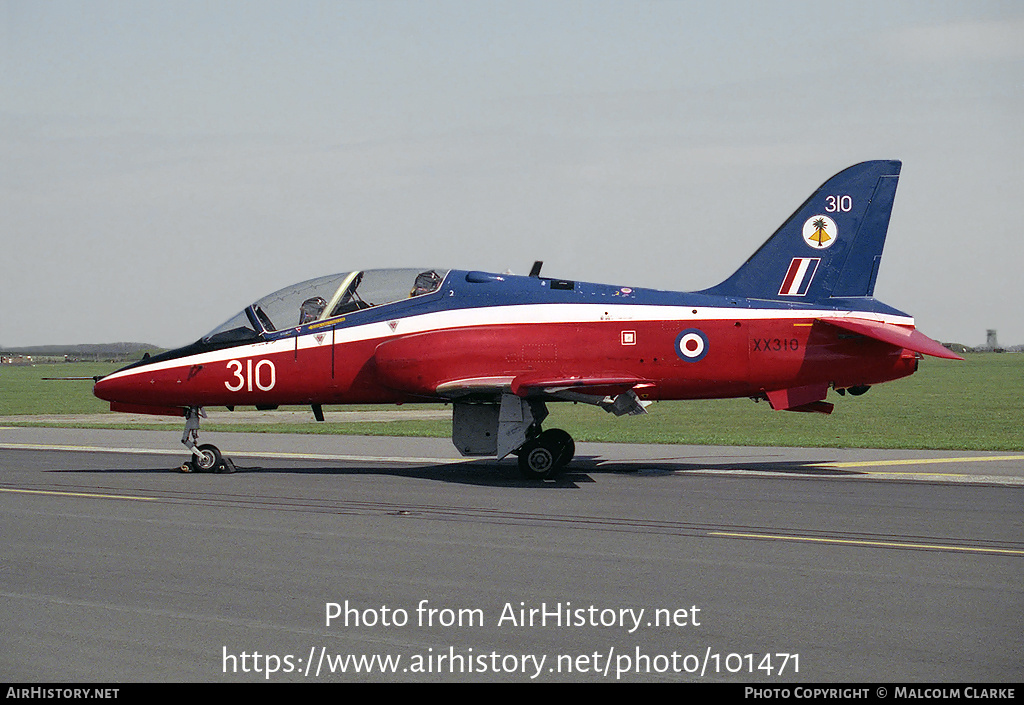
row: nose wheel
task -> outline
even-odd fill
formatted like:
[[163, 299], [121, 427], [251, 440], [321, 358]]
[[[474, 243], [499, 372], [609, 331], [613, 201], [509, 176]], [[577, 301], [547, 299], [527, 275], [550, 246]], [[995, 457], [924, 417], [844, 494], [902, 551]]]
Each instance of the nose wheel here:
[[205, 410], [200, 407], [190, 407], [185, 410], [185, 427], [181, 441], [192, 453], [192, 458], [181, 465], [179, 471], [187, 473], [235, 473], [235, 466], [231, 460], [223, 456], [218, 448], [211, 444], [198, 445], [200, 418], [206, 418]]
[[518, 463], [521, 474], [527, 479], [536, 480], [544, 480], [552, 478], [566, 465], [571, 461], [575, 453], [575, 445], [571, 436], [562, 429], [550, 429], [539, 434], [522, 445], [518, 452]]

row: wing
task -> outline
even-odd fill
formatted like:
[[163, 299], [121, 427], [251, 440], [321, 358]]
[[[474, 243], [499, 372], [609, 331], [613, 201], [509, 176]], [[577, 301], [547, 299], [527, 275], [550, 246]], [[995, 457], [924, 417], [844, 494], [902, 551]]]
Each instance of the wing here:
[[533, 374], [514, 376], [476, 377], [445, 382], [436, 386], [436, 393], [454, 399], [466, 396], [513, 394], [522, 398], [552, 398], [593, 404], [617, 415], [632, 415], [645, 413], [650, 402], [640, 400], [637, 391], [654, 386], [652, 381], [629, 375], [612, 375], [556, 377]]

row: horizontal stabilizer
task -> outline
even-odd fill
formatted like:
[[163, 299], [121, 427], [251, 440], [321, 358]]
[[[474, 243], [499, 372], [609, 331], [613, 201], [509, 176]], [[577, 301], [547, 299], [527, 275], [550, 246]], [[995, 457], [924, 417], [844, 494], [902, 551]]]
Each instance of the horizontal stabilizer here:
[[825, 323], [899, 347], [927, 355], [948, 359], [963, 360], [962, 358], [940, 344], [915, 329], [871, 320], [848, 317], [818, 318]]

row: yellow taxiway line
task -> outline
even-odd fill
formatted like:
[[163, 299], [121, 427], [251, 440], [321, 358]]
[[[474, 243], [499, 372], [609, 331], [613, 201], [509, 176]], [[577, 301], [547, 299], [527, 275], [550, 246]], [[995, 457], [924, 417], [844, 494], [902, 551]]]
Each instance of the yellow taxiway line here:
[[841, 468], [887, 466], [931, 464], [973, 462], [1024, 460], [1024, 455], [1005, 455], [1003, 456], [974, 456], [931, 458], [898, 459], [886, 460], [856, 461], [843, 462], [839, 461], [834, 461], [815, 463], [818, 467]]
[[0, 488], [0, 492], [65, 496], [111, 499], [150, 501], [158, 501], [155, 497], [120, 495], [110, 494], [61, 491], [20, 489], [12, 488]]
[[888, 541], [812, 537], [807, 537], [792, 535], [785, 535], [727, 532], [709, 532], [709, 535], [731, 538], [747, 538], [781, 540], [799, 542], [811, 542], [868, 546], [874, 547], [924, 549], [1010, 555], [1019, 555], [1024, 556], [1024, 550], [1005, 549], [934, 544], [925, 544]]

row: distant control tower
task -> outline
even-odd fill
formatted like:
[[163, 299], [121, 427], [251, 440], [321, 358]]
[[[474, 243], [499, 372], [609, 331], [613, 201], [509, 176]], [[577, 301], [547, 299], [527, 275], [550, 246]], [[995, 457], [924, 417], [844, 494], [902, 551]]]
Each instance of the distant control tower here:
[[996, 350], [999, 346], [997, 340], [997, 331], [994, 329], [987, 329], [987, 338], [986, 347], [991, 350]]

